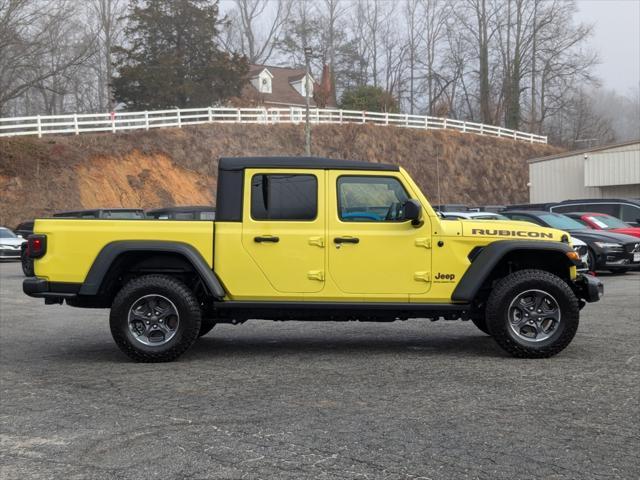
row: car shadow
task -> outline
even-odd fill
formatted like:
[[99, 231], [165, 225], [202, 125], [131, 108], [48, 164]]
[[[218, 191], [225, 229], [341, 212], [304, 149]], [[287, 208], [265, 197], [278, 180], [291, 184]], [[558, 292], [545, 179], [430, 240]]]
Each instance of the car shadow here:
[[378, 336], [361, 336], [354, 338], [333, 336], [320, 338], [308, 336], [284, 337], [270, 335], [269, 337], [251, 335], [240, 338], [232, 338], [216, 337], [213, 332], [210, 336], [199, 339], [186, 355], [192, 359], [199, 359], [211, 356], [265, 356], [311, 354], [324, 355], [329, 353], [343, 356], [380, 355], [409, 353], [433, 356], [464, 356], [473, 355], [478, 356], [501, 357], [506, 355], [489, 336], [483, 335], [461, 336], [429, 336], [425, 333], [425, 338], [403, 338], [396, 336], [392, 339]]
[[[259, 334], [227, 338], [220, 334], [217, 338], [213, 332], [209, 336], [201, 338], [184, 354], [180, 357], [179, 362], [196, 362], [234, 357], [242, 358], [253, 357], [264, 357], [304, 355], [305, 361], [313, 360], [314, 354], [325, 359], [327, 354], [356, 359], [364, 356], [407, 355], [420, 355], [430, 357], [491, 357], [495, 358], [508, 357], [490, 337], [481, 334], [445, 336], [429, 336], [425, 333], [425, 338], [407, 337], [386, 338], [378, 336], [360, 336], [356, 338], [340, 337], [335, 335], [318, 337], [307, 335], [284, 336]], [[49, 344], [41, 354], [43, 359], [63, 363], [127, 363], [131, 361], [112, 343], [92, 341], [76, 344], [72, 349], [59, 344]]]

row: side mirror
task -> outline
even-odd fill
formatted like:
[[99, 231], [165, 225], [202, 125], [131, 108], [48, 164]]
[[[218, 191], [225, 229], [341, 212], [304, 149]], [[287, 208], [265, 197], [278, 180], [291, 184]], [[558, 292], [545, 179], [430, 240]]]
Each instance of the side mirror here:
[[418, 201], [413, 199], [408, 199], [403, 205], [403, 218], [406, 220], [411, 220], [411, 223], [415, 228], [420, 226], [424, 223], [420, 220], [421, 216], [421, 206]]

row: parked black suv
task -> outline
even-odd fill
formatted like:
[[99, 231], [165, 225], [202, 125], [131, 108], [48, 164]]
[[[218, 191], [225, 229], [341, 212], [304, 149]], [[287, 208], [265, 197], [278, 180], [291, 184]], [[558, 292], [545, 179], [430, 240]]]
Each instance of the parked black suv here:
[[591, 229], [577, 221], [565, 215], [546, 211], [526, 210], [508, 210], [501, 213], [511, 219], [531, 222], [543, 226], [567, 231], [573, 236], [587, 243], [589, 249], [587, 262], [589, 271], [606, 270], [616, 273], [626, 273], [629, 269], [640, 267], [640, 239], [632, 236], [611, 232]]

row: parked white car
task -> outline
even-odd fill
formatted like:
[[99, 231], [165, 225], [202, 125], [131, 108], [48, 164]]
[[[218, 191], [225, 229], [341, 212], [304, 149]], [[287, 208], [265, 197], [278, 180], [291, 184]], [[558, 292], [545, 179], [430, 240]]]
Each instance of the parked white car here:
[[510, 219], [498, 213], [490, 212], [483, 212], [467, 211], [463, 212], [459, 211], [446, 212], [440, 212], [443, 218], [448, 219], [491, 220], [508, 220]]
[[21, 255], [21, 245], [27, 241], [9, 229], [4, 227], [0, 227], [0, 259], [10, 258], [11, 259], [19, 259]]

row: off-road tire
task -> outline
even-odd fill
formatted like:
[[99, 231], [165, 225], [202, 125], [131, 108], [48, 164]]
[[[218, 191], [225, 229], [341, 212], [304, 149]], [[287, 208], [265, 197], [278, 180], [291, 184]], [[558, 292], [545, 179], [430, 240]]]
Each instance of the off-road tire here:
[[216, 324], [215, 319], [207, 318], [203, 318], [202, 317], [200, 330], [198, 336], [201, 337], [205, 335], [211, 331], [215, 326]]
[[[546, 358], [557, 354], [569, 345], [576, 333], [579, 323], [579, 311], [578, 300], [574, 293], [566, 282], [557, 276], [545, 271], [532, 269], [528, 269], [515, 272], [498, 281], [491, 293], [487, 302], [486, 313], [487, 326], [491, 335], [502, 348], [515, 357], [522, 358]], [[555, 332], [548, 338], [539, 342], [521, 340], [512, 330], [509, 323], [508, 310], [512, 301], [521, 293], [531, 289], [541, 290], [551, 295], [557, 302], [561, 315], [561, 319]]]
[[[114, 341], [123, 352], [133, 360], [141, 362], [166, 362], [174, 360], [186, 351], [197, 340], [201, 327], [201, 311], [198, 300], [187, 286], [177, 279], [164, 275], [145, 275], [131, 280], [118, 292], [112, 304], [110, 315], [110, 328]], [[164, 296], [174, 304], [179, 314], [179, 323], [174, 336], [164, 344], [156, 346], [143, 345], [135, 339], [129, 328], [129, 310], [134, 303], [143, 296], [152, 294]]]
[[473, 316], [470, 318], [472, 322], [479, 330], [488, 335], [492, 335], [491, 334], [488, 329], [485, 316], [483, 315], [481, 316]]

